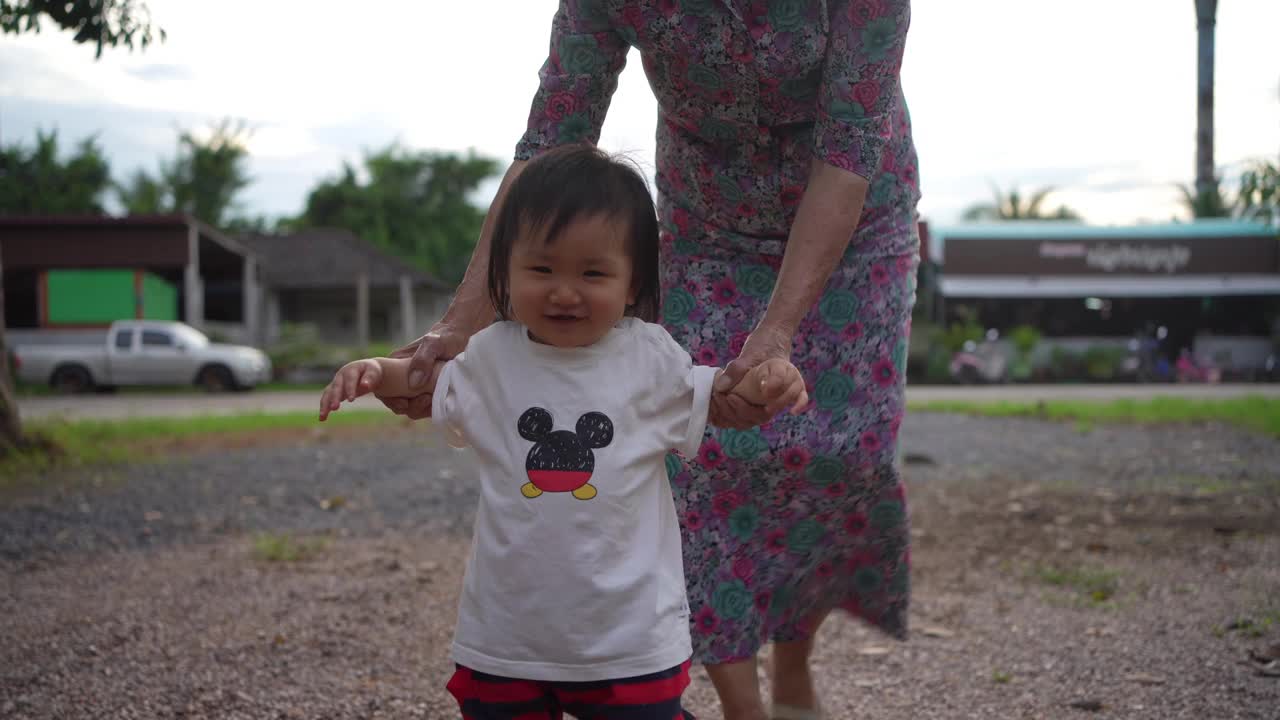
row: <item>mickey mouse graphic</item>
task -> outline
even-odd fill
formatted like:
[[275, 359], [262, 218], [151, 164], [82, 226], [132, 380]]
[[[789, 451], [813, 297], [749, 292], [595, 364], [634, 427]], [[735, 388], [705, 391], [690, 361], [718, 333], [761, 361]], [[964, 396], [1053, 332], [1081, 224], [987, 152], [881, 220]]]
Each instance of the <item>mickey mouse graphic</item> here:
[[601, 412], [587, 412], [578, 419], [574, 433], [567, 430], [553, 431], [553, 418], [548, 410], [533, 406], [522, 414], [517, 425], [520, 436], [535, 443], [526, 458], [526, 470], [530, 481], [520, 488], [526, 498], [536, 498], [544, 492], [570, 492], [578, 500], [589, 500], [597, 496], [597, 489], [589, 483], [595, 464], [593, 449], [603, 448], [611, 443], [614, 430], [611, 420]]

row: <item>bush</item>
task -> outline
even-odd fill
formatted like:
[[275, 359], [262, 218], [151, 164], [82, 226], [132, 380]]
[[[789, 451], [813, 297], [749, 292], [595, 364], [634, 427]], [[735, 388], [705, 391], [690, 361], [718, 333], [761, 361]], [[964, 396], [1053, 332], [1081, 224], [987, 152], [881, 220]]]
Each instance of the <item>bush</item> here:
[[1050, 374], [1054, 380], [1075, 380], [1080, 379], [1084, 376], [1083, 367], [1084, 363], [1081, 355], [1061, 347], [1055, 347], [1052, 352], [1050, 362]]
[[926, 381], [932, 383], [941, 383], [950, 381], [950, 366], [951, 354], [940, 346], [935, 346], [929, 353], [926, 360], [924, 375]]
[[224, 332], [216, 330], [209, 330], [204, 333], [211, 343], [220, 344], [234, 344], [234, 339]]
[[366, 357], [389, 357], [391, 353], [400, 347], [400, 345], [387, 342], [371, 342], [368, 347], [362, 351], [358, 348], [352, 348], [353, 357], [359, 356]]
[[272, 363], [273, 372], [277, 378], [282, 377], [291, 371], [315, 363], [325, 355], [327, 348], [318, 340], [318, 333], [314, 325], [302, 324], [284, 324], [281, 329], [281, 335], [279, 341], [269, 348], [267, 353]]
[[1101, 347], [1090, 348], [1084, 353], [1083, 362], [1086, 376], [1091, 380], [1108, 381], [1114, 379], [1118, 372], [1126, 354], [1122, 348]]
[[1035, 327], [1028, 325], [1022, 325], [1015, 328], [1009, 333], [1009, 337], [1019, 355], [1025, 357], [1030, 355], [1039, 343], [1042, 337], [1041, 332]]
[[985, 337], [985, 331], [981, 325], [971, 319], [961, 322], [953, 323], [946, 331], [943, 337], [944, 347], [953, 354], [962, 350], [967, 341], [979, 342]]

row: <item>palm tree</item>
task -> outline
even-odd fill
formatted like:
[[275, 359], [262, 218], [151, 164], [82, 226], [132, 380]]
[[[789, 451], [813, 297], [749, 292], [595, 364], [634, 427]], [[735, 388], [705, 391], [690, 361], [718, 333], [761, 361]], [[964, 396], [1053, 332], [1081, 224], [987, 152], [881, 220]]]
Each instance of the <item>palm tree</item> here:
[[1214, 132], [1213, 128], [1214, 112], [1214, 46], [1217, 0], [1195, 0], [1198, 36], [1197, 113], [1196, 156], [1196, 194], [1203, 197], [1218, 192], [1218, 182], [1214, 170]]
[[1032, 193], [1025, 201], [1015, 187], [1006, 195], [1001, 192], [998, 187], [993, 186], [994, 203], [980, 203], [969, 207], [962, 215], [962, 219], [966, 221], [993, 220], [1080, 220], [1081, 216], [1075, 211], [1065, 206], [1060, 206], [1052, 212], [1046, 212], [1041, 208], [1046, 198], [1056, 189], [1046, 186]]
[[1219, 184], [1219, 179], [1214, 177], [1208, 190], [1197, 190], [1186, 184], [1181, 184], [1177, 186], [1182, 196], [1181, 202], [1193, 219], [1230, 217], [1231, 213], [1231, 207]]

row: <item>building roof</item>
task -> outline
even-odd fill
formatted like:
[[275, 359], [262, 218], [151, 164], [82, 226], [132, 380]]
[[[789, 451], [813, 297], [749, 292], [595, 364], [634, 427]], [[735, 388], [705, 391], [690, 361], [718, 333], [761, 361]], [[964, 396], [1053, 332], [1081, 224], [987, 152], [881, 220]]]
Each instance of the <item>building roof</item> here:
[[189, 214], [141, 214], [119, 217], [100, 215], [41, 215], [0, 217], [0, 237], [6, 241], [4, 263], [7, 269], [22, 267], [137, 267], [180, 266], [189, 260], [188, 233], [194, 230], [199, 239], [201, 266], [234, 269], [250, 251], [242, 244]]
[[446, 284], [344, 229], [314, 228], [283, 235], [246, 234], [237, 238], [258, 256], [267, 285], [284, 289], [308, 289], [352, 286], [360, 272], [368, 273], [370, 288], [399, 287], [400, 277], [408, 275], [416, 286], [446, 291], [451, 289]]

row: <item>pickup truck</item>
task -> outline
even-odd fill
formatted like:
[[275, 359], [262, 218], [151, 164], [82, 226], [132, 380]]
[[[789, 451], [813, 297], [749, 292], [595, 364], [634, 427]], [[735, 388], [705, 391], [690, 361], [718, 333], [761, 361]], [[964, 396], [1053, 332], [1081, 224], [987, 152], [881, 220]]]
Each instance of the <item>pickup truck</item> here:
[[109, 328], [104, 345], [26, 345], [14, 348], [13, 355], [18, 379], [24, 382], [49, 385], [57, 391], [68, 393], [88, 392], [97, 389], [107, 390], [124, 385], [181, 385], [194, 384], [211, 392], [248, 389], [269, 379], [271, 371], [270, 362], [264, 353], [252, 347], [211, 343], [203, 333], [183, 323], [143, 320], [114, 322]]

